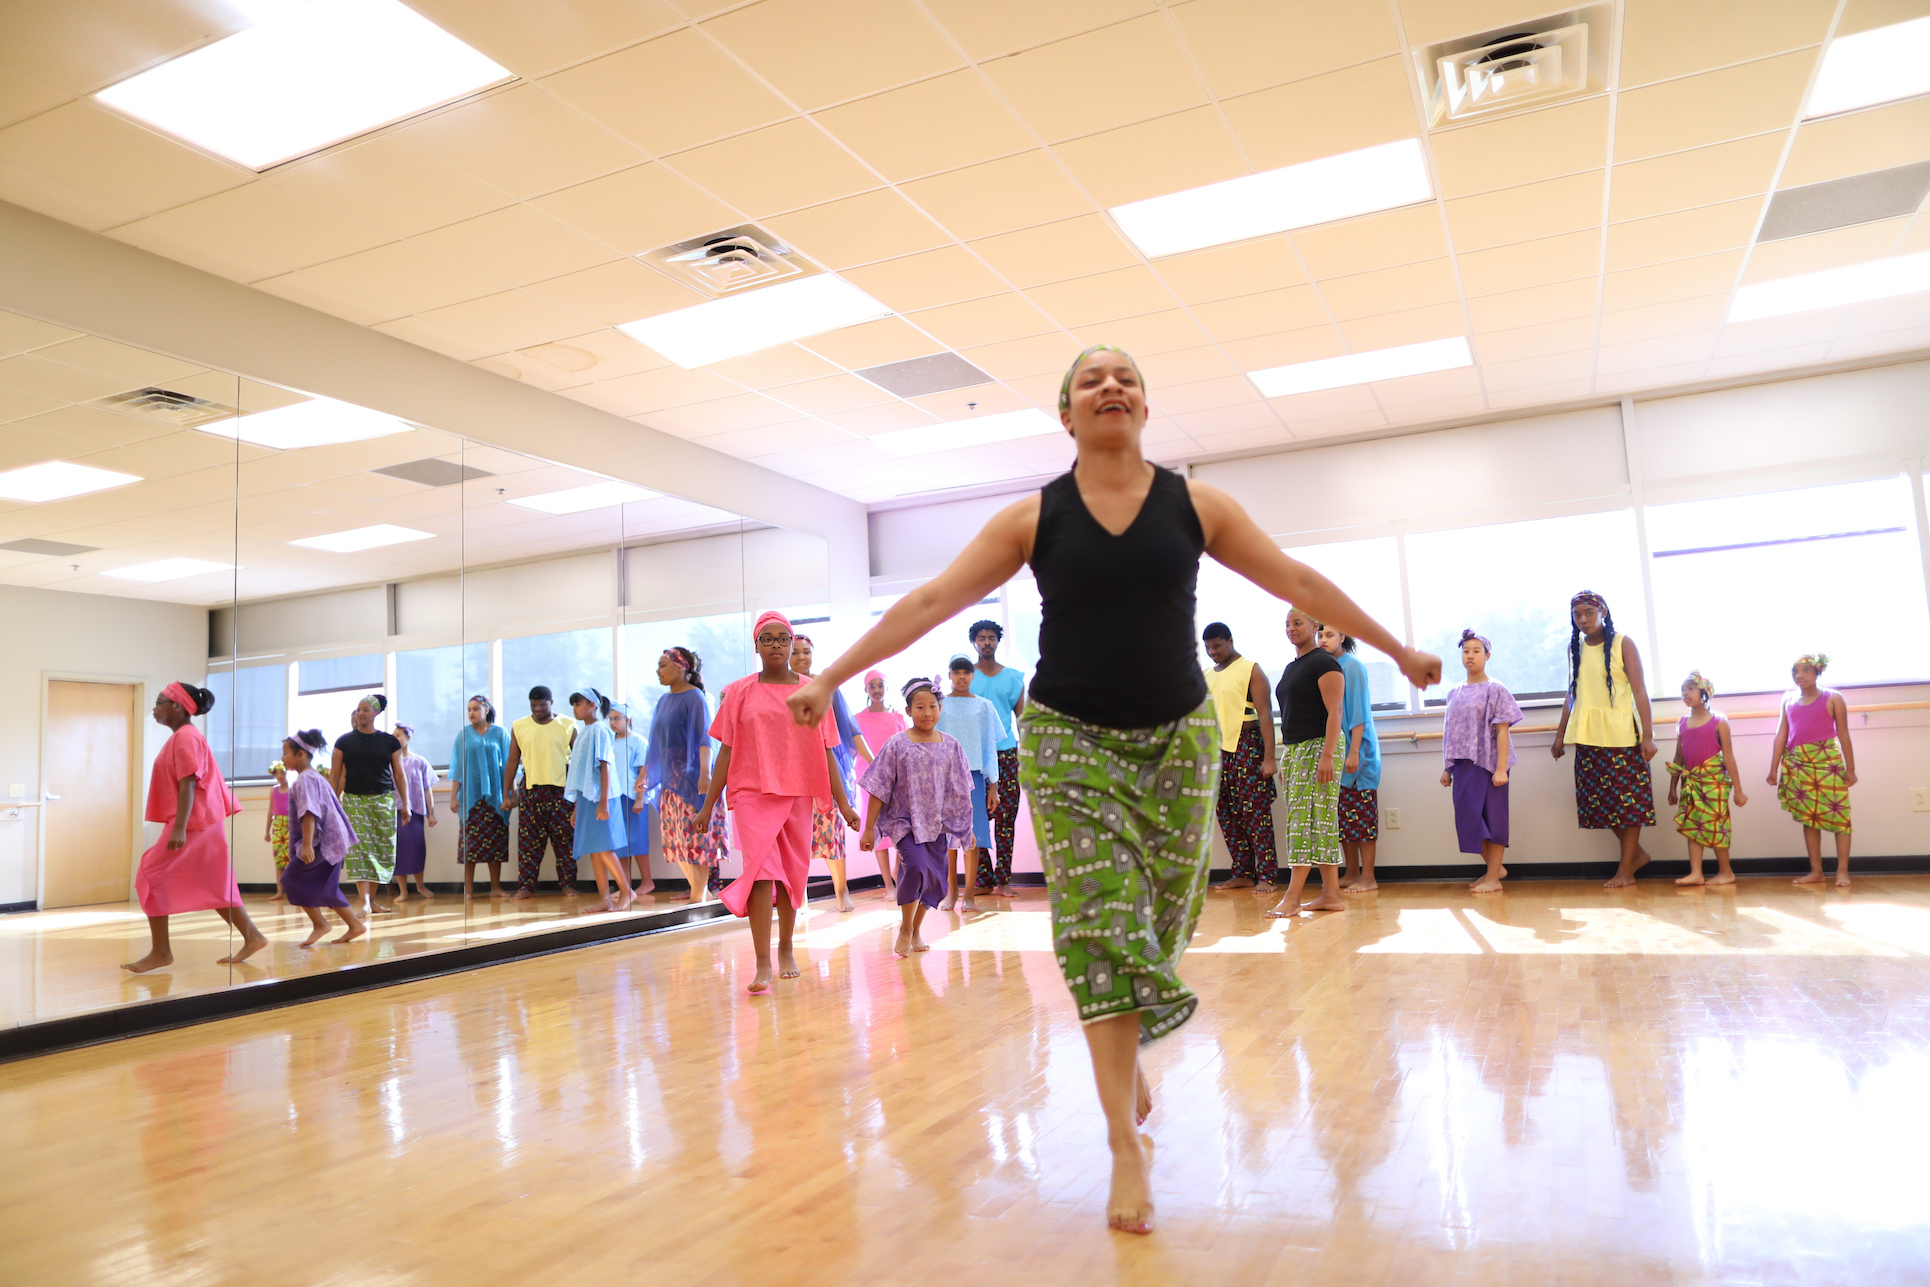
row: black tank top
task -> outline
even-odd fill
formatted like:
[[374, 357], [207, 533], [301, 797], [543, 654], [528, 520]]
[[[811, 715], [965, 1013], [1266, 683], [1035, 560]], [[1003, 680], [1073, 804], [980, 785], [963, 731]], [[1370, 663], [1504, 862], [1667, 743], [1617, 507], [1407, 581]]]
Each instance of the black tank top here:
[[1184, 479], [1172, 471], [1155, 466], [1152, 486], [1137, 516], [1123, 534], [1112, 536], [1087, 510], [1071, 472], [1044, 487], [1031, 561], [1042, 603], [1038, 666], [1029, 690], [1035, 701], [1087, 723], [1115, 729], [1144, 729], [1181, 719], [1205, 701], [1207, 691], [1194, 638], [1195, 590], [1204, 537]]

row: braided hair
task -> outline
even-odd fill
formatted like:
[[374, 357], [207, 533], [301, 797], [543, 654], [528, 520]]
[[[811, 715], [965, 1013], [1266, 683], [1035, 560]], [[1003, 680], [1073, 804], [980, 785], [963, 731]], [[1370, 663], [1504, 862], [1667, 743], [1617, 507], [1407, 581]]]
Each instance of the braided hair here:
[[1591, 603], [1601, 611], [1604, 635], [1603, 645], [1603, 661], [1610, 704], [1614, 701], [1613, 679], [1613, 648], [1616, 632], [1611, 613], [1604, 599], [1591, 591], [1582, 591], [1571, 600], [1571, 637], [1569, 645], [1570, 677], [1568, 696], [1571, 703], [1576, 700], [1582, 645], [1582, 631], [1573, 621], [1573, 607], [1578, 604]]

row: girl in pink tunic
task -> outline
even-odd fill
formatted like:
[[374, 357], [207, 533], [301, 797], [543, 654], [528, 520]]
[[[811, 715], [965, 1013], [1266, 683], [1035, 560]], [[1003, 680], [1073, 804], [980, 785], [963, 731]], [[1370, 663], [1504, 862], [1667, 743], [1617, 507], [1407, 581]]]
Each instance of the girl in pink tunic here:
[[121, 968], [139, 974], [173, 964], [167, 919], [174, 914], [211, 909], [243, 936], [240, 949], [216, 963], [235, 964], [257, 953], [268, 942], [244, 910], [230, 859], [224, 825], [239, 810], [200, 731], [190, 721], [213, 707], [214, 697], [208, 690], [179, 682], [167, 684], [153, 706], [153, 719], [173, 732], [154, 762], [144, 818], [164, 825], [162, 838], [142, 855], [135, 883], [139, 902], [150, 923], [151, 951]]
[[754, 639], [763, 669], [726, 687], [709, 733], [720, 746], [712, 769], [709, 792], [694, 825], [699, 834], [706, 832], [726, 786], [743, 858], [742, 874], [723, 889], [720, 898], [733, 914], [750, 920], [757, 965], [756, 977], [747, 990], [756, 995], [770, 991], [770, 920], [774, 903], [779, 919], [779, 973], [782, 978], [799, 977], [791, 950], [796, 911], [803, 903], [811, 853], [814, 802], [834, 800], [845, 825], [856, 829], [859, 821], [849, 802], [834, 756], [840, 735], [829, 711], [815, 726], [799, 726], [791, 715], [785, 700], [803, 681], [789, 666], [794, 633], [784, 615], [766, 611], [755, 624]]
[[[854, 719], [873, 757], [879, 755], [889, 740], [908, 726], [904, 714], [885, 706], [886, 679], [880, 671], [872, 670], [864, 676], [864, 687], [868, 700], [867, 706], [855, 713]], [[876, 856], [880, 874], [888, 891], [895, 888], [895, 874], [892, 858], [892, 842], [890, 837], [882, 833], [877, 836]], [[857, 781], [862, 784], [873, 761], [867, 761], [858, 768]]]

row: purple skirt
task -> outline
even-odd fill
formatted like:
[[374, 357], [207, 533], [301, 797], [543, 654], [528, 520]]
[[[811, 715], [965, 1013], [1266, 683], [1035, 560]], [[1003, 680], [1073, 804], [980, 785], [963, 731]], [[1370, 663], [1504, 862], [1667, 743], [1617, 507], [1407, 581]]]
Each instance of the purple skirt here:
[[423, 874], [426, 864], [426, 842], [424, 814], [413, 814], [408, 822], [399, 826], [396, 833], [396, 863], [394, 874], [398, 876]]
[[896, 898], [900, 906], [922, 901], [927, 907], [936, 908], [944, 898], [948, 872], [948, 845], [942, 836], [932, 841], [920, 842], [907, 838], [897, 844], [900, 856]]
[[339, 862], [331, 864], [318, 858], [314, 863], [303, 862], [297, 845], [291, 855], [291, 859], [281, 876], [281, 887], [289, 903], [295, 907], [342, 908], [348, 905], [340, 884], [341, 866]]
[[1492, 772], [1482, 768], [1471, 760], [1457, 759], [1451, 764], [1452, 793], [1459, 852], [1482, 855], [1484, 842], [1507, 847], [1509, 842], [1509, 787], [1493, 785]]

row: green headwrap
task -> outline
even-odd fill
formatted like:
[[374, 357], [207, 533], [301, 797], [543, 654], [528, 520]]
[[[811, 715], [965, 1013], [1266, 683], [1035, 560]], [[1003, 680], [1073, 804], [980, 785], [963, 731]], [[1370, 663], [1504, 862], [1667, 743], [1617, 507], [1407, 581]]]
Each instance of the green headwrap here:
[[1094, 344], [1081, 351], [1068, 368], [1063, 378], [1059, 398], [1059, 409], [1062, 414], [1069, 412], [1072, 380], [1083, 362], [1096, 352], [1105, 351], [1115, 352], [1126, 359], [1139, 379], [1143, 391], [1145, 387], [1145, 382], [1134, 358], [1124, 350], [1109, 344]]

